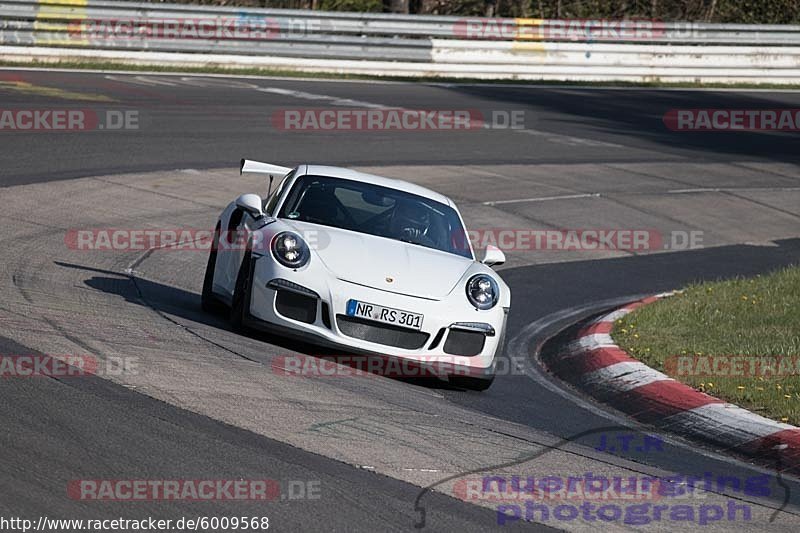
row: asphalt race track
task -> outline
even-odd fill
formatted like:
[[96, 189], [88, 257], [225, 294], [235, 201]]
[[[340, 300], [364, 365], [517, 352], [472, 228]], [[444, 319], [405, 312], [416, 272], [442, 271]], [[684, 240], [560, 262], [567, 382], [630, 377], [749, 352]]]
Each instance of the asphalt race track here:
[[[0, 354], [90, 354], [105, 364], [130, 360], [132, 368], [93, 377], [1, 379], [0, 516], [66, 518], [153, 518], [269, 516], [271, 528], [281, 531], [403, 531], [484, 531], [492, 528], [585, 531], [598, 527], [578, 520], [544, 520], [498, 525], [497, 502], [457, 499], [459, 481], [486, 473], [541, 477], [599, 473], [610, 476], [726, 475], [742, 480], [763, 474], [769, 478], [769, 494], [755, 495], [724, 489], [709, 492], [702, 504], [750, 504], [753, 516], [745, 522], [677, 523], [665, 519], [635, 526], [614, 520], [602, 523], [603, 530], [797, 531], [800, 524], [800, 481], [707, 446], [665, 434], [661, 448], [597, 451], [601, 439], [633, 434], [636, 443], [651, 433], [553, 379], [535, 358], [537, 345], [569, 324], [618, 304], [697, 281], [760, 273], [800, 261], [800, 151], [796, 133], [674, 132], [664, 126], [663, 116], [672, 109], [714, 108], [753, 109], [800, 108], [799, 92], [608, 89], [506, 85], [450, 85], [0, 70], [2, 109], [88, 110], [104, 118], [108, 112], [135, 112], [135, 129], [82, 131], [0, 131], [0, 264]], [[380, 377], [290, 377], [279, 371], [281, 355], [323, 353], [317, 348], [263, 335], [237, 336], [220, 317], [203, 314], [198, 300], [207, 253], [181, 249], [86, 251], [67, 246], [71, 229], [211, 228], [219, 211], [240, 192], [266, 193], [262, 178], [237, 175], [241, 156], [290, 166], [306, 162], [349, 166], [419, 183], [453, 197], [472, 229], [645, 228], [664, 237], [646, 251], [513, 250], [500, 272], [514, 293], [504, 365], [507, 369], [484, 394]], [[80, 479], [271, 479], [281, 482], [281, 497], [271, 501], [97, 501], [77, 499], [66, 487]], [[364, 108], [478, 110], [491, 126], [467, 131], [282, 131], [275, 115], [288, 110]], [[516, 112], [525, 117], [522, 129], [503, 127], [502, 119]], [[694, 232], [701, 244], [689, 250], [681, 238]]]

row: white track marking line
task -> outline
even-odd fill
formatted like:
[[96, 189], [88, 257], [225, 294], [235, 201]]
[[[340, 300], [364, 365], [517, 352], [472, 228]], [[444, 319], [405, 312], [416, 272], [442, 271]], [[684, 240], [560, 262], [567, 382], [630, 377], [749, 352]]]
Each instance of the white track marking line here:
[[[757, 192], [761, 191], [788, 192], [800, 191], [800, 187], [756, 187], [752, 188], [701, 188], [675, 189], [666, 191], [665, 194], [687, 194], [715, 192]], [[596, 197], [602, 197], [601, 193], [582, 193], [580, 194], [552, 196], [490, 201], [482, 202], [482, 205], [491, 206], [507, 204], [537, 202]], [[528, 131], [526, 130], [514, 130], [517, 131]]]
[[357, 107], [362, 107], [374, 109], [403, 109], [399, 107], [388, 106], [381, 104], [327, 95], [272, 87], [261, 87], [254, 90], [261, 92], [286, 96], [301, 99], [315, 101], [324, 101], [336, 106]]
[[596, 198], [601, 196], [600, 193], [580, 193], [582, 194], [565, 195], [545, 197], [539, 197], [519, 199], [502, 200], [482, 202], [482, 205], [492, 206], [505, 204], [522, 203], [539, 202], [570, 199], [589, 198]]
[[751, 192], [768, 191], [783, 192], [800, 191], [800, 187], [762, 187], [740, 188], [731, 188], [699, 188], [677, 189], [667, 191], [667, 194], [689, 194], [693, 193], [720, 192]]
[[[224, 88], [248, 90], [291, 97], [306, 100], [318, 102], [326, 102], [336, 106], [355, 107], [374, 109], [403, 109], [399, 107], [383, 105], [365, 101], [329, 95], [276, 87], [264, 87], [251, 83], [245, 83], [237, 81], [226, 86], [214, 83], [208, 84], [203, 84], [203, 76], [157, 77], [142, 75], [130, 75], [126, 76], [106, 75], [106, 79], [122, 83], [137, 85], [203, 88]], [[209, 79], [225, 79], [218, 77], [208, 76]]]
[[519, 133], [523, 133], [531, 135], [544, 137], [549, 141], [560, 144], [564, 144], [572, 146], [586, 146], [612, 148], [626, 148], [625, 146], [618, 144], [590, 139], [548, 132], [527, 128], [523, 129], [510, 130]]

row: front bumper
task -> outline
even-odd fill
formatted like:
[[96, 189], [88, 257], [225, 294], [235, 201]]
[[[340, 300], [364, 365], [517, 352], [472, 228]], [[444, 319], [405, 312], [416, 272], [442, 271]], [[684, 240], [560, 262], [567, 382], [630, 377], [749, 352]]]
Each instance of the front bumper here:
[[[488, 311], [475, 310], [458, 290], [442, 301], [398, 294], [324, 276], [308, 269], [292, 270], [279, 265], [266, 256], [255, 261], [249, 312], [251, 319], [249, 325], [351, 353], [386, 356], [415, 362], [421, 365], [452, 365], [455, 373], [483, 376], [493, 375], [496, 357], [502, 348], [508, 310], [499, 305]], [[347, 302], [351, 299], [422, 314], [425, 318], [419, 331], [346, 316]]]

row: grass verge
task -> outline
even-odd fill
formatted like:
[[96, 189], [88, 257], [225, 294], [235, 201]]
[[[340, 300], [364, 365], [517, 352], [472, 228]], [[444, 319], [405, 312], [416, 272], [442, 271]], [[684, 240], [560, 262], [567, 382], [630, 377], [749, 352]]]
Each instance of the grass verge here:
[[800, 90], [800, 84], [787, 85], [783, 84], [757, 83], [695, 83], [683, 82], [679, 83], [654, 81], [646, 82], [611, 81], [607, 82], [546, 80], [490, 80], [478, 78], [424, 76], [420, 77], [402, 76], [386, 76], [334, 73], [310, 72], [252, 67], [246, 68], [209, 66], [201, 67], [193, 67], [150, 65], [137, 65], [111, 61], [18, 61], [0, 60], [0, 66], [5, 67], [32, 68], [51, 68], [110, 71], [177, 73], [213, 74], [247, 76], [284, 77], [315, 79], [373, 80], [428, 83], [467, 83], [557, 86], [594, 87], [609, 87], [683, 88], [757, 89], [780, 90]]
[[612, 335], [617, 344], [642, 362], [700, 390], [773, 419], [800, 426], [800, 266], [793, 266], [762, 276], [691, 285], [679, 294], [640, 308], [616, 323]]

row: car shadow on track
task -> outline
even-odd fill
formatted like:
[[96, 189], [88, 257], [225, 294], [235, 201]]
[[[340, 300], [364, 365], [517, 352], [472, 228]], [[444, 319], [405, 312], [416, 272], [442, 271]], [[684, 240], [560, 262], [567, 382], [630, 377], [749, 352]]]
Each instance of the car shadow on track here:
[[[76, 269], [96, 274], [84, 280], [85, 285], [93, 289], [125, 298], [127, 302], [150, 308], [167, 320], [183, 326], [172, 317], [186, 320], [224, 331], [233, 331], [224, 314], [210, 314], [201, 309], [199, 294], [176, 287], [131, 275], [93, 267], [58, 261], [53, 262], [60, 267]], [[462, 390], [435, 376], [407, 375], [387, 372], [387, 368], [398, 368], [387, 364], [384, 357], [344, 353], [340, 350], [335, 350], [299, 340], [252, 330], [237, 334], [283, 349], [291, 353], [299, 353], [288, 371], [311, 377], [328, 375], [332, 373], [356, 376], [374, 374], [367, 377], [386, 377], [393, 380], [424, 387], [451, 390]], [[350, 368], [334, 369], [331, 365], [343, 365]], [[276, 355], [271, 362], [275, 366]]]

